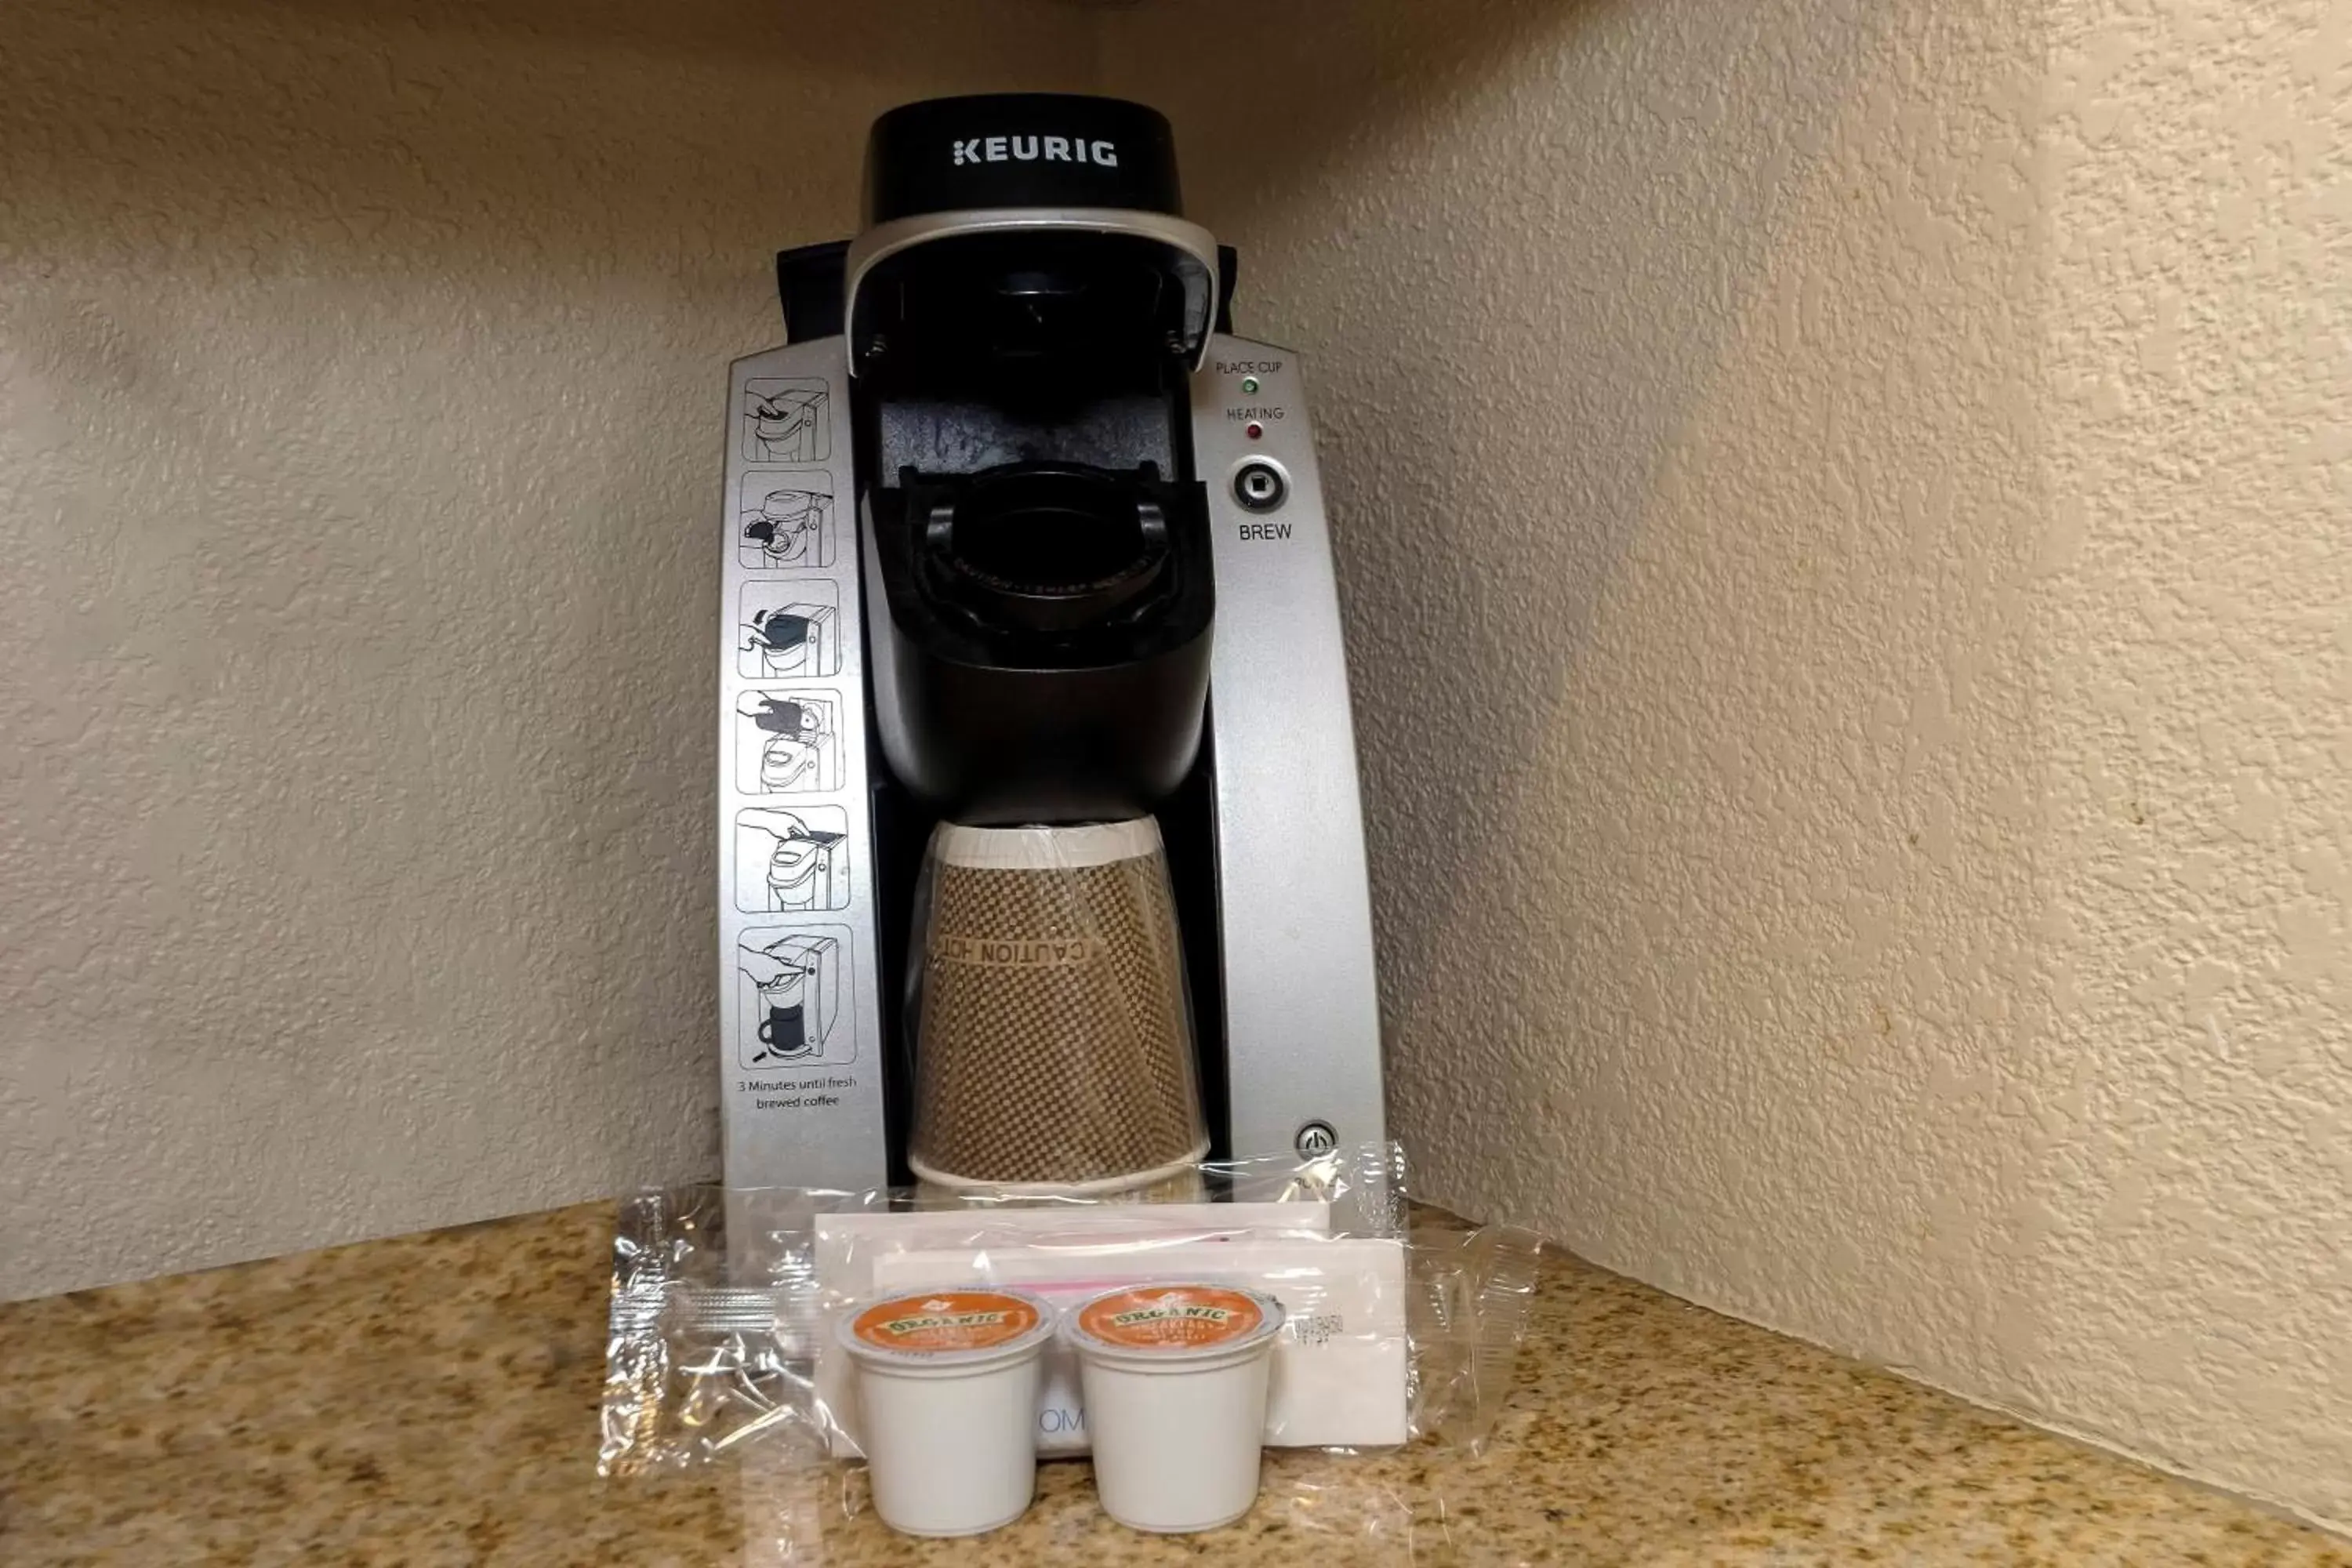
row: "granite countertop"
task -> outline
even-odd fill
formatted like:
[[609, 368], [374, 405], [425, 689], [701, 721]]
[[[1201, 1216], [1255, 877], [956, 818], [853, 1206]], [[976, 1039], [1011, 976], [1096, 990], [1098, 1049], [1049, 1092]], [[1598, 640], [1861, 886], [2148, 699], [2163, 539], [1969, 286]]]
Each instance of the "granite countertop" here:
[[1239, 1525], [1204, 1537], [1153, 1538], [1126, 1532], [1098, 1513], [1083, 1464], [1045, 1466], [1037, 1505], [1013, 1528], [973, 1542], [919, 1542], [890, 1536], [858, 1505], [859, 1481], [699, 1471], [655, 1482], [603, 1482], [593, 1474], [612, 1209], [597, 1205], [0, 1308], [0, 1561], [8, 1564], [195, 1563], [817, 1564], [1287, 1563], [2249, 1563], [2352, 1565], [2351, 1544], [1824, 1352], [1707, 1312], [1565, 1257], [1549, 1258], [1516, 1393], [1492, 1450], [1475, 1461], [1414, 1450], [1371, 1458], [1272, 1455], [1259, 1506]]

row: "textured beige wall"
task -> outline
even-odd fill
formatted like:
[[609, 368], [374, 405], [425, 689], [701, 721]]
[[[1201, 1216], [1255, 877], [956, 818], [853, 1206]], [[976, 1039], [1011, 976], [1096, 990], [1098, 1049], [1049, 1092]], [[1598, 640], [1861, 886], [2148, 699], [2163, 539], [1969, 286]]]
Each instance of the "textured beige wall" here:
[[889, 101], [967, 86], [1083, 83], [1092, 55], [1082, 16], [1013, 5], [585, 0], [13, 1], [0, 30], [0, 1295], [36, 1292], [556, 1203], [713, 1171], [711, 547], [726, 362], [777, 339], [772, 249], [851, 227], [864, 125]]
[[[1895, 0], [1267, 6], [1252, 0], [1172, 0], [1115, 19], [1109, 76], [1178, 115], [1196, 213], [1244, 247], [1244, 324], [1311, 352], [1343, 562], [1372, 826], [1396, 1117], [1434, 1197], [1536, 1224], [1583, 1253], [1675, 1290], [2340, 1521], [2352, 1521], [2352, 5], [2318, 0]], [[1220, 39], [1219, 68], [1192, 68], [1197, 37]]]

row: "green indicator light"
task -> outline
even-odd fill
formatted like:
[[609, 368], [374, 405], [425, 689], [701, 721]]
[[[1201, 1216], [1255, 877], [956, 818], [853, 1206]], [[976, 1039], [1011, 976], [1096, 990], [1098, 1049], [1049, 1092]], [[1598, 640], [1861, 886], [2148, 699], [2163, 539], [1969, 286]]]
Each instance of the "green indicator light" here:
[[1241, 383], [1241, 389], [1244, 395], [1254, 395], [1259, 391], [1260, 384], [1255, 376], [1244, 376]]

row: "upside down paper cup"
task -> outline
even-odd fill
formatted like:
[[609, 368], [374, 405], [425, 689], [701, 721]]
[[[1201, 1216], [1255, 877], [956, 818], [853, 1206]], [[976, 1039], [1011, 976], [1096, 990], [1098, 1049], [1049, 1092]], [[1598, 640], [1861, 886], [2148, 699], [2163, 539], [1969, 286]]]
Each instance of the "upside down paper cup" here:
[[1160, 829], [1150, 816], [1076, 827], [982, 827], [940, 824], [929, 848], [929, 907], [916, 937], [921, 963], [908, 1163], [920, 1182], [950, 1190], [1038, 1190], [1107, 1197], [1190, 1179], [1209, 1142], [1197, 1081], [1180, 927]]
[[1044, 1349], [1055, 1330], [1055, 1309], [1027, 1292], [991, 1288], [917, 1292], [877, 1300], [845, 1313], [837, 1328], [838, 1341], [856, 1364], [862, 1436], [876, 1511], [891, 1529], [916, 1536], [955, 1536], [982, 1533], [1011, 1522], [1027, 1509], [1034, 1491], [1034, 1433]]
[[1215, 1283], [1171, 1282], [1123, 1287], [1091, 1298], [1066, 1315], [1061, 1333], [1077, 1353], [1097, 1493], [1107, 1513], [1133, 1529], [1167, 1534], [1207, 1531], [1233, 1522], [1247, 1511], [1257, 1493], [1272, 1350], [1285, 1318], [1281, 1303], [1257, 1291]]

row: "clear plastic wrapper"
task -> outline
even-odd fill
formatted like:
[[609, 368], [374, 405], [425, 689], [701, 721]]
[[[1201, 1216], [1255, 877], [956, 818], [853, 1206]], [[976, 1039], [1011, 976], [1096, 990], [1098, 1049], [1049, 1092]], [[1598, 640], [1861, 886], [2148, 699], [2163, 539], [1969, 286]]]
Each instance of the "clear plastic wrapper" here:
[[1484, 1454], [1509, 1395], [1538, 1277], [1541, 1239], [1516, 1226], [1492, 1225], [1479, 1227], [1425, 1226], [1415, 1229], [1410, 1242], [1408, 1328], [1412, 1348], [1412, 1426], [1415, 1436], [1473, 1457]]
[[[1287, 1317], [1276, 1353], [1265, 1439], [1271, 1448], [1374, 1453], [1418, 1440], [1469, 1456], [1481, 1450], [1508, 1390], [1534, 1279], [1535, 1241], [1508, 1228], [1411, 1230], [1399, 1151], [1371, 1144], [1307, 1161], [1288, 1157], [1199, 1164], [1142, 1202], [1133, 1194], [1087, 1198], [972, 1187], [851, 1193], [699, 1186], [644, 1194], [620, 1205], [599, 1470], [620, 1477], [746, 1457], [767, 1471], [804, 1469], [858, 1456], [856, 1377], [833, 1341], [832, 1326], [851, 1303], [884, 1293], [980, 1285], [1015, 1286], [1063, 1303], [1112, 1285], [1183, 1279], [1244, 1284], [1280, 1299]], [[1075, 1366], [1049, 1363], [1035, 1434], [1041, 1458], [1084, 1454], [1087, 1445]]]

